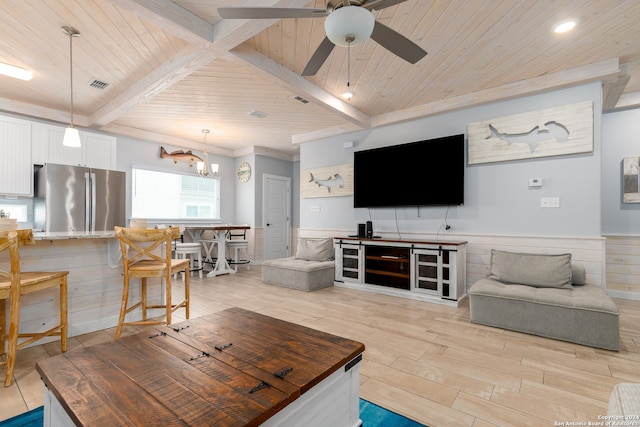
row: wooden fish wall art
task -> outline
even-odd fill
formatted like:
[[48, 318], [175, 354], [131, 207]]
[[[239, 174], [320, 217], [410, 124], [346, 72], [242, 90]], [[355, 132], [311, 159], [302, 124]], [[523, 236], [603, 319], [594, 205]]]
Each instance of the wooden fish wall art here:
[[578, 103], [554, 107], [541, 110], [517, 114], [468, 124], [468, 164], [477, 164], [507, 161], [593, 152], [593, 100]]
[[189, 166], [193, 166], [193, 162], [202, 162], [203, 160], [198, 156], [193, 154], [191, 150], [183, 151], [185, 150], [177, 150], [170, 153], [165, 150], [164, 147], [161, 147], [160, 152], [160, 157], [164, 159], [165, 158], [171, 158], [176, 164], [180, 161], [189, 163]]

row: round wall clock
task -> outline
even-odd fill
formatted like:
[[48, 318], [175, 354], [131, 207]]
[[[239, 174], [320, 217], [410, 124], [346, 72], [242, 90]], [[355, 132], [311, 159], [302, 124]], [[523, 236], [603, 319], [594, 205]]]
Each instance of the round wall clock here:
[[251, 167], [247, 162], [243, 162], [239, 167], [237, 172], [239, 180], [242, 182], [246, 182], [250, 179], [251, 175]]

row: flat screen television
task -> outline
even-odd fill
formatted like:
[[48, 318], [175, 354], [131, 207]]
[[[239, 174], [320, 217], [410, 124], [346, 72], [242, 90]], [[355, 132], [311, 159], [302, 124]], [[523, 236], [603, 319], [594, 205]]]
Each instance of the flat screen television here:
[[464, 201], [464, 172], [465, 168], [464, 145], [464, 134], [439, 138], [354, 152], [354, 208], [376, 207], [409, 206], [461, 205]]

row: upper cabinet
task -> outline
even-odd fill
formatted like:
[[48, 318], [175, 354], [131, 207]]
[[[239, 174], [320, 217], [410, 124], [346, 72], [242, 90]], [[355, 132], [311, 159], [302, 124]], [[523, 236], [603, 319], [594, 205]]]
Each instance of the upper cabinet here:
[[32, 160], [32, 148], [31, 144], [32, 130], [32, 123], [28, 121], [0, 115], [0, 195], [9, 196], [30, 196], [32, 193], [32, 181], [33, 177]]
[[71, 165], [78, 165], [103, 169], [115, 169], [116, 163], [116, 138], [114, 137], [80, 130], [82, 148], [70, 148], [62, 145], [65, 127], [38, 123], [33, 123], [33, 164], [53, 163]]

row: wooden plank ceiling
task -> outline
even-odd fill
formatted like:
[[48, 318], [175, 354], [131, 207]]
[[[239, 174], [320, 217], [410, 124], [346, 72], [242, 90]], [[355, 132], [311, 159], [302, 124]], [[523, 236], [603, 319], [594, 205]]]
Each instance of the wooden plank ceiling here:
[[[351, 84], [356, 94], [349, 103], [339, 98], [347, 82], [347, 49], [336, 47], [315, 77], [300, 77], [300, 73], [324, 36], [324, 18], [272, 20], [222, 20], [217, 11], [218, 6], [325, 7], [324, 0], [0, 0], [0, 61], [33, 70], [34, 80], [25, 82], [0, 76], [0, 110], [66, 123], [69, 119], [69, 39], [60, 29], [64, 24], [76, 27], [82, 35], [73, 41], [75, 121], [78, 125], [197, 150], [202, 149], [202, 128], [210, 128], [209, 151], [232, 156], [253, 152], [280, 153], [285, 157], [295, 155], [300, 142], [389, 124], [494, 101], [597, 80], [604, 81], [606, 110], [640, 104], [640, 3], [636, 0], [411, 0], [374, 12], [375, 18], [420, 45], [430, 54], [413, 66], [370, 40], [351, 49]], [[557, 36], [550, 31], [554, 23], [569, 18], [579, 18], [579, 27], [572, 33]], [[89, 86], [95, 79], [109, 84], [103, 91]], [[251, 111], [265, 112], [265, 119], [249, 115]], [[294, 97], [302, 97], [310, 102], [302, 103]]]

